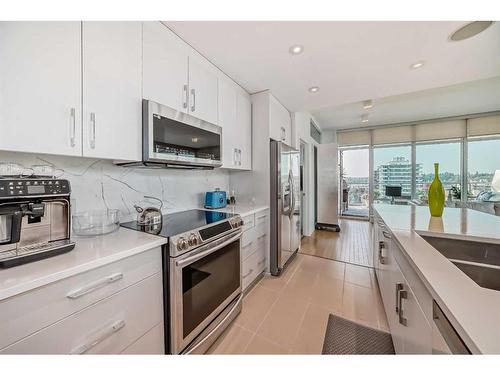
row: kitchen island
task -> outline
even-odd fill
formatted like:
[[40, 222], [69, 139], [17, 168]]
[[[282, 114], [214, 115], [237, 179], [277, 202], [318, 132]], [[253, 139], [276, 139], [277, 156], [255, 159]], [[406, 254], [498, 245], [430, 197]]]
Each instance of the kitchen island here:
[[[404, 348], [410, 348], [421, 353], [436, 351], [436, 331], [433, 321], [433, 299], [438, 304], [458, 335], [471, 353], [500, 354], [500, 291], [481, 287], [426, 241], [422, 236], [451, 238], [456, 239], [500, 244], [500, 217], [464, 208], [446, 208], [442, 218], [434, 218], [430, 216], [428, 208], [420, 206], [402, 206], [374, 204], [375, 231], [374, 256], [376, 271], [389, 323], [396, 310], [405, 310], [405, 303], [408, 303], [407, 313], [412, 315], [410, 304], [414, 303], [416, 313], [421, 312], [425, 320], [417, 316], [411, 321], [398, 312], [395, 325], [390, 329], [396, 346], [402, 348], [404, 352], [413, 352]], [[406, 346], [397, 342], [412, 334], [418, 335], [413, 342]], [[397, 272], [402, 274], [402, 283], [396, 282], [396, 293], [392, 289]], [[408, 289], [409, 297], [402, 301], [397, 283], [402, 290]], [[407, 329], [401, 336], [397, 331], [401, 328]], [[416, 326], [412, 326], [416, 321], [421, 322]], [[396, 301], [393, 307], [394, 297]]]

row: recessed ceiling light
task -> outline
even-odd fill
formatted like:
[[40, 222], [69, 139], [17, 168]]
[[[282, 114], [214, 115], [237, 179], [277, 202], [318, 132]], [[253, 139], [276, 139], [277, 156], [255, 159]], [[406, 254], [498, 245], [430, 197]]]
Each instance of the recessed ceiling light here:
[[319, 87], [315, 86], [311, 87], [307, 90], [312, 93], [317, 93], [319, 91]]
[[295, 55], [301, 54], [303, 52], [304, 48], [303, 46], [299, 45], [292, 45], [289, 49], [290, 54]]
[[373, 107], [373, 101], [371, 100], [367, 100], [363, 102], [363, 109], [369, 109]]
[[197, 143], [199, 139], [196, 137], [194, 137], [190, 140], [194, 143]]
[[492, 25], [494, 21], [475, 21], [471, 22], [460, 28], [453, 33], [449, 36], [450, 41], [461, 41], [472, 37], [482, 32]]
[[419, 61], [417, 62], [416, 62], [410, 65], [410, 68], [413, 69], [417, 69], [423, 67], [425, 65], [425, 61]]
[[361, 117], [361, 122], [363, 123], [367, 123], [368, 121], [368, 114], [363, 114]]

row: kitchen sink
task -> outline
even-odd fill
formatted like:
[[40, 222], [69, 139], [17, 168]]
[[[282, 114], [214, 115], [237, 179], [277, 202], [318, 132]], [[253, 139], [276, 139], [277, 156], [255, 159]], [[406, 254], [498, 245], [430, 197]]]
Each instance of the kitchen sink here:
[[422, 238], [447, 258], [458, 268], [481, 287], [500, 291], [500, 244], [496, 244], [474, 241], [454, 239], [421, 235]]
[[483, 266], [476, 264], [454, 262], [452, 261], [453, 264], [479, 285], [482, 287], [490, 289], [499, 290], [500, 292], [500, 268]]

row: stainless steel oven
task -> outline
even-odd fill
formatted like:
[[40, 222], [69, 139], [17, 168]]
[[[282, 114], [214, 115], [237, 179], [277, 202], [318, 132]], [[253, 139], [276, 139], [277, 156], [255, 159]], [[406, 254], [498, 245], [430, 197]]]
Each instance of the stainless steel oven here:
[[186, 113], [182, 112], [149, 100], [143, 100], [143, 164], [150, 166], [159, 165], [181, 168], [213, 168], [222, 166], [222, 128], [214, 124], [199, 119]]
[[204, 353], [220, 334], [241, 310], [241, 293], [242, 289], [241, 276], [241, 228], [237, 228], [229, 233], [194, 249], [179, 256], [169, 258], [170, 324], [170, 347], [172, 353]]

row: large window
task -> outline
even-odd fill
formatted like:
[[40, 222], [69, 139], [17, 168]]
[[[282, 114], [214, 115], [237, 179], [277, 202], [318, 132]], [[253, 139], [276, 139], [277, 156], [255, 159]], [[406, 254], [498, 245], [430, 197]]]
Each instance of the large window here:
[[400, 146], [381, 147], [377, 147], [373, 149], [374, 165], [374, 176], [373, 199], [374, 203], [388, 203], [394, 200], [411, 200], [412, 180], [411, 145], [398, 145]]
[[[496, 202], [500, 201], [500, 181], [496, 181], [500, 178], [500, 157], [498, 157], [500, 148], [500, 138], [492, 139], [486, 139], [469, 139], [468, 146], [468, 179], [467, 183], [468, 193], [468, 199], [471, 200], [491, 202]], [[496, 178], [494, 177], [497, 170]]]
[[444, 187], [446, 199], [450, 193], [452, 199], [460, 200], [461, 189], [460, 188], [461, 181], [460, 176], [461, 144], [458, 142], [440, 143], [430, 143], [416, 144], [416, 198], [423, 203], [427, 203], [427, 195], [428, 189], [434, 178], [434, 163], [439, 163], [439, 177]]

